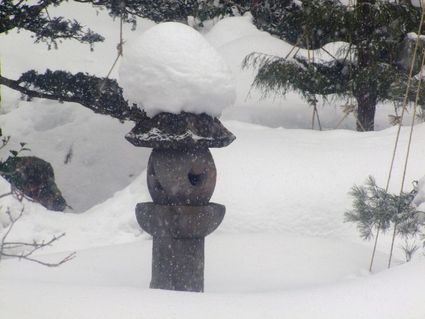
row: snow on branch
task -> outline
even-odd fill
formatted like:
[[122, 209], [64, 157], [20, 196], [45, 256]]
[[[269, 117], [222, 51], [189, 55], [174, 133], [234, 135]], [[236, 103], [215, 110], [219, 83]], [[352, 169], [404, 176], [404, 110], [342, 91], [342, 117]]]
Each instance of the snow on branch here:
[[65, 71], [53, 71], [47, 70], [44, 75], [33, 70], [23, 73], [17, 81], [0, 76], [0, 85], [4, 85], [10, 88], [18, 91], [29, 98], [41, 98], [55, 100], [62, 102], [71, 102], [78, 103], [88, 108], [97, 113], [109, 115], [120, 120], [129, 120], [138, 121], [145, 118], [145, 114], [136, 107], [128, 105], [127, 101], [123, 98], [122, 91], [115, 80], [105, 78], [101, 78], [84, 73], [73, 74]]

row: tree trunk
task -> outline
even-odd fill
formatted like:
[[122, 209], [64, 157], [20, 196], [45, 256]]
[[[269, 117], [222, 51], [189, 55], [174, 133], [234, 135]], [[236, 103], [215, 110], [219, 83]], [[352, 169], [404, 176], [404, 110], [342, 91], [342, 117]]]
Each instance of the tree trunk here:
[[[377, 63], [374, 59], [375, 55], [368, 40], [364, 39], [363, 43], [357, 45], [357, 72], [360, 77], [356, 79], [357, 87], [353, 93], [358, 105], [357, 114], [357, 131], [374, 131], [374, 122], [377, 100], [377, 85], [374, 73], [377, 69], [373, 66]], [[374, 33], [374, 18], [369, 6], [374, 4], [377, 0], [358, 0], [357, 5], [358, 19], [361, 19], [361, 23], [358, 30], [359, 34], [366, 35]]]
[[374, 120], [376, 108], [376, 95], [370, 92], [373, 91], [373, 88], [363, 88], [362, 92], [358, 92], [355, 96], [358, 105], [357, 114], [357, 125], [356, 127], [357, 131], [374, 131]]

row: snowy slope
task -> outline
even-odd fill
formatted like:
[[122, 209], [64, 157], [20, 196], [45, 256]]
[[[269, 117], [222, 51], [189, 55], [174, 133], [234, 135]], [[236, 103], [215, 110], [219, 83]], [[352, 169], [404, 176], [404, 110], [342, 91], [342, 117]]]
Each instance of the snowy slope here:
[[[218, 172], [217, 186], [211, 201], [226, 204], [228, 212], [218, 232], [233, 233], [263, 233], [287, 231], [302, 235], [357, 241], [357, 234], [351, 225], [343, 223], [343, 212], [351, 207], [351, 199], [347, 193], [354, 184], [362, 184], [369, 174], [374, 175], [379, 185], [385, 184], [396, 131], [394, 127], [380, 132], [362, 133], [347, 131], [333, 131], [319, 132], [308, 130], [273, 129], [239, 122], [224, 122], [237, 137], [236, 141], [224, 149], [212, 149]], [[93, 207], [81, 215], [53, 213], [45, 214], [41, 208], [34, 212], [28, 212], [26, 218], [16, 227], [26, 229], [57, 229], [58, 225], [70, 235], [58, 246], [67, 249], [89, 247], [136, 239], [140, 232], [135, 220], [133, 210], [137, 202], [150, 201], [145, 180], [145, 173], [142, 173], [127, 187], [106, 201]], [[406, 179], [406, 189], [409, 190], [409, 182], [424, 176], [423, 160], [425, 153], [425, 123], [416, 127], [412, 153]], [[402, 130], [399, 150], [395, 163], [390, 191], [395, 192], [399, 190], [408, 132], [407, 128]], [[16, 231], [22, 237], [31, 238], [31, 232]]]

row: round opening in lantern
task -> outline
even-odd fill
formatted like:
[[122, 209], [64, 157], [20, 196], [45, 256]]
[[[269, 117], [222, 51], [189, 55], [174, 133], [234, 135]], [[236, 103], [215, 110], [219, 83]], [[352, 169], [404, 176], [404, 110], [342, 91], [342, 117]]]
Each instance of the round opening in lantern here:
[[211, 154], [208, 149], [186, 149], [182, 150], [174, 149], [154, 149], [151, 154], [148, 165], [147, 178], [148, 189], [152, 198], [155, 203], [165, 205], [183, 205], [187, 204], [194, 205], [204, 205], [208, 203], [214, 191], [216, 180], [216, 168]]

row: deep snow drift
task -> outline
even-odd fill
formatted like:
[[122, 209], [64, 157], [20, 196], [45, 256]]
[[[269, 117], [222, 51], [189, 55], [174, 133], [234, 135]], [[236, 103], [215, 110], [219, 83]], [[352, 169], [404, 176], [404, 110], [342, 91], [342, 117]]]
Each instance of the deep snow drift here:
[[[40, 239], [65, 231], [68, 235], [47, 252], [57, 251], [57, 255], [38, 256], [52, 261], [71, 250], [77, 250], [77, 258], [57, 269], [47, 269], [34, 264], [4, 260], [0, 265], [0, 310], [10, 318], [72, 318], [115, 318], [119, 314], [128, 318], [179, 318], [183, 317], [264, 318], [341, 318], [421, 318], [425, 313], [422, 290], [425, 281], [424, 260], [420, 256], [410, 264], [403, 264], [403, 257], [398, 248], [394, 269], [385, 272], [390, 238], [383, 237], [380, 242], [373, 276], [367, 273], [371, 244], [361, 243], [352, 225], [343, 223], [343, 213], [352, 204], [347, 192], [353, 183], [361, 183], [368, 174], [374, 174], [381, 185], [385, 179], [384, 163], [388, 163], [389, 149], [396, 133], [395, 129], [366, 134], [346, 131], [319, 132], [304, 130], [273, 129], [236, 122], [225, 122], [226, 126], [236, 134], [237, 140], [228, 148], [213, 150], [219, 175], [216, 191], [212, 200], [226, 204], [227, 212], [223, 224], [206, 241], [206, 293], [202, 295], [149, 290], [151, 258], [151, 239], [141, 232], [135, 220], [134, 207], [137, 202], [150, 200], [143, 173], [130, 185], [105, 202], [80, 215], [49, 212], [37, 204], [24, 202], [27, 208], [11, 239], [21, 240]], [[411, 180], [423, 171], [424, 143], [418, 138], [425, 135], [425, 124], [416, 127], [416, 140], [407, 178]], [[393, 186], [395, 192], [402, 173], [400, 166], [403, 158], [401, 153], [397, 158]], [[403, 129], [400, 148], [406, 145], [408, 131]], [[4, 204], [18, 209], [20, 204], [9, 198]], [[26, 306], [20, 306], [24, 298]]]
[[[425, 261], [419, 252], [413, 262], [405, 264], [397, 241], [394, 269], [386, 270], [389, 246], [389, 236], [381, 237], [373, 275], [367, 272], [372, 245], [359, 239], [354, 226], [343, 222], [344, 211], [351, 208], [351, 199], [347, 193], [353, 184], [361, 184], [372, 173], [380, 186], [385, 182], [396, 132], [395, 127], [368, 133], [340, 130], [319, 132], [305, 129], [310, 126], [311, 110], [294, 94], [286, 99], [257, 101], [258, 92], [251, 92], [252, 97], [245, 100], [254, 73], [240, 71], [240, 64], [244, 56], [255, 50], [267, 53], [287, 54], [289, 45], [253, 27], [248, 16], [222, 20], [204, 36], [223, 56], [236, 78], [237, 96], [236, 105], [223, 113], [223, 124], [237, 136], [237, 140], [227, 148], [212, 150], [218, 172], [217, 186], [212, 200], [226, 205], [227, 211], [223, 224], [206, 241], [206, 294], [199, 294], [149, 290], [151, 259], [151, 240], [138, 226], [133, 212], [137, 202], [149, 201], [144, 170], [149, 150], [132, 147], [123, 137], [133, 125], [94, 114], [78, 105], [40, 100], [20, 101], [19, 96], [9, 90], [3, 90], [3, 105], [0, 126], [5, 133], [13, 135], [13, 143], [28, 142], [34, 154], [51, 161], [55, 169], [59, 185], [78, 214], [50, 212], [39, 205], [25, 200], [21, 203], [10, 197], [2, 199], [1, 207], [10, 207], [15, 215], [24, 204], [25, 212], [9, 240], [42, 240], [63, 232], [68, 235], [37, 257], [53, 261], [72, 250], [77, 250], [77, 258], [55, 270], [16, 260], [3, 260], [0, 264], [0, 317], [15, 319], [100, 318], [271, 318], [424, 319], [423, 288], [425, 284]], [[43, 46], [34, 46], [26, 34], [11, 33], [0, 38], [3, 73], [14, 78], [34, 64], [37, 69], [64, 68], [74, 71], [83, 69], [103, 76], [116, 54], [117, 25], [103, 12], [98, 17], [85, 6], [67, 4], [56, 9], [77, 15], [83, 22], [108, 35], [107, 43], [96, 45], [95, 52], [88, 54], [88, 48], [65, 42], [62, 51], [46, 51]], [[406, 182], [407, 191], [411, 182], [424, 176], [425, 124], [416, 125]], [[403, 128], [390, 190], [398, 193], [409, 129]], [[343, 116], [335, 103], [319, 110], [325, 127], [332, 128]], [[138, 38], [153, 23], [141, 20], [135, 33], [125, 30], [126, 39]], [[425, 186], [422, 178], [417, 203], [424, 209]], [[387, 127], [385, 107], [377, 117], [378, 128]], [[0, 235], [9, 221], [0, 213]], [[8, 191], [8, 184], [0, 180], [0, 193]], [[353, 119], [343, 122], [346, 128], [353, 128]], [[32, 49], [32, 61], [24, 54]], [[5, 45], [4, 38], [17, 45]], [[71, 161], [65, 164], [65, 158], [71, 153]]]

